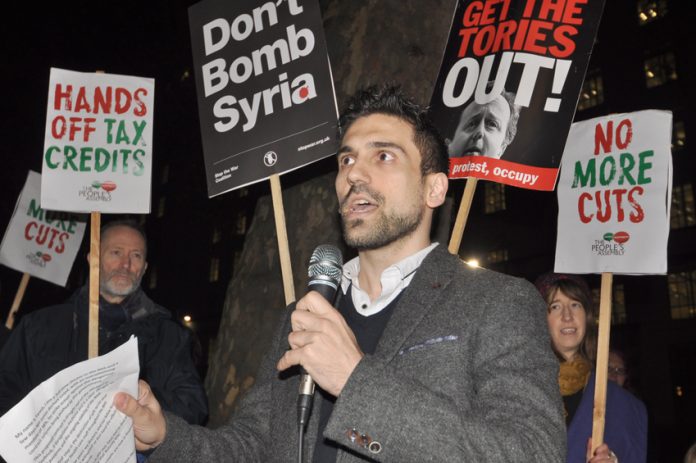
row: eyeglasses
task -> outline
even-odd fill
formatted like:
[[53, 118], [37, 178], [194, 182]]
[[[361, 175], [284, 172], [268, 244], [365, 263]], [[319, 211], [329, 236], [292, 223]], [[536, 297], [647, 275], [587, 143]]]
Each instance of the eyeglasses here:
[[607, 371], [611, 374], [626, 376], [627, 372], [626, 368], [622, 367], [615, 367], [609, 366]]

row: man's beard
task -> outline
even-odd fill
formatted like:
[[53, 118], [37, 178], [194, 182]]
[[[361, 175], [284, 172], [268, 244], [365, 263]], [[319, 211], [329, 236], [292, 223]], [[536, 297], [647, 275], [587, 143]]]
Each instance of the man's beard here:
[[[100, 291], [110, 296], [125, 297], [135, 292], [139, 288], [142, 276], [128, 272], [124, 272], [116, 270], [100, 277]], [[130, 285], [118, 285], [113, 282], [112, 279], [116, 275], [126, 275], [131, 281]]]
[[[379, 249], [413, 233], [419, 226], [423, 218], [424, 208], [423, 204], [417, 204], [408, 211], [400, 213], [385, 213], [380, 210], [375, 222], [370, 228], [362, 233], [357, 232], [351, 233], [354, 229], [363, 225], [365, 221], [361, 219], [355, 219], [349, 222], [345, 220], [342, 213], [341, 221], [344, 239], [347, 244], [359, 251]], [[343, 212], [351, 193], [366, 192], [379, 207], [383, 206], [385, 200], [383, 195], [365, 186], [353, 187], [341, 204], [340, 211]], [[419, 190], [416, 194], [419, 199], [422, 195]]]

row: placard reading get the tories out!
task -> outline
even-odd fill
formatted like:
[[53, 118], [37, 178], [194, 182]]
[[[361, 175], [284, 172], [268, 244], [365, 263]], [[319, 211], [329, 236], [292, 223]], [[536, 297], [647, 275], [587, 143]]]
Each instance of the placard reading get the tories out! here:
[[558, 187], [559, 216], [555, 272], [578, 273], [664, 274], [667, 270], [667, 244], [669, 236], [672, 175], [672, 161], [670, 148], [672, 129], [672, 115], [670, 111], [647, 110], [624, 114], [615, 114], [575, 123], [571, 128], [563, 157]]
[[199, 113], [208, 189], [210, 197], [293, 170], [334, 154], [337, 149], [336, 133], [337, 110], [318, 0], [296, 0], [261, 2], [254, 0], [206, 0], [189, 7], [189, 14]]
[[51, 68], [42, 173], [41, 205], [44, 209], [81, 212], [132, 213], [150, 213], [150, 201], [154, 98], [154, 79], [101, 73], [83, 73]]

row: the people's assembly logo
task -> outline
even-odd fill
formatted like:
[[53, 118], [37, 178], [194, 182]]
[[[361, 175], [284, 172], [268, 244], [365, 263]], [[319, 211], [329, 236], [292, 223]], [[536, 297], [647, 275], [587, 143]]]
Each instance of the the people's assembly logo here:
[[631, 236], [625, 231], [614, 232], [606, 232], [601, 239], [594, 240], [594, 242], [591, 246], [592, 252], [599, 256], [609, 256], [613, 255], [620, 256], [624, 254], [625, 250], [624, 244], [628, 242]]
[[26, 255], [27, 260], [33, 265], [38, 266], [42, 268], [46, 267], [46, 264], [52, 260], [52, 256], [47, 253], [42, 253], [40, 250], [35, 253], [30, 253]]
[[86, 185], [78, 192], [78, 196], [83, 198], [88, 201], [92, 201], [107, 202], [111, 201], [111, 192], [115, 190], [117, 186], [113, 181], [93, 181], [90, 185]]

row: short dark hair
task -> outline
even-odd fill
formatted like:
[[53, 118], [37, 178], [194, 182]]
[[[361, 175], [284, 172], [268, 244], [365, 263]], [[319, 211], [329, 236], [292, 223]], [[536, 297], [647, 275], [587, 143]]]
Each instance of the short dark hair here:
[[388, 84], [381, 86], [371, 86], [360, 90], [352, 97], [348, 101], [339, 119], [339, 138], [343, 137], [353, 122], [360, 118], [375, 114], [383, 114], [397, 117], [412, 126], [414, 133], [414, 143], [419, 149], [421, 156], [421, 171], [422, 175], [441, 172], [446, 174], [448, 170], [448, 158], [446, 146], [442, 137], [430, 119], [427, 109], [419, 105], [404, 95], [400, 86]]
[[136, 221], [132, 219], [115, 219], [101, 225], [100, 232], [100, 241], [106, 233], [113, 228], [118, 227], [127, 227], [132, 229], [141, 235], [145, 245], [144, 253], [146, 258], [147, 254], [147, 239], [145, 231], [143, 227]]

